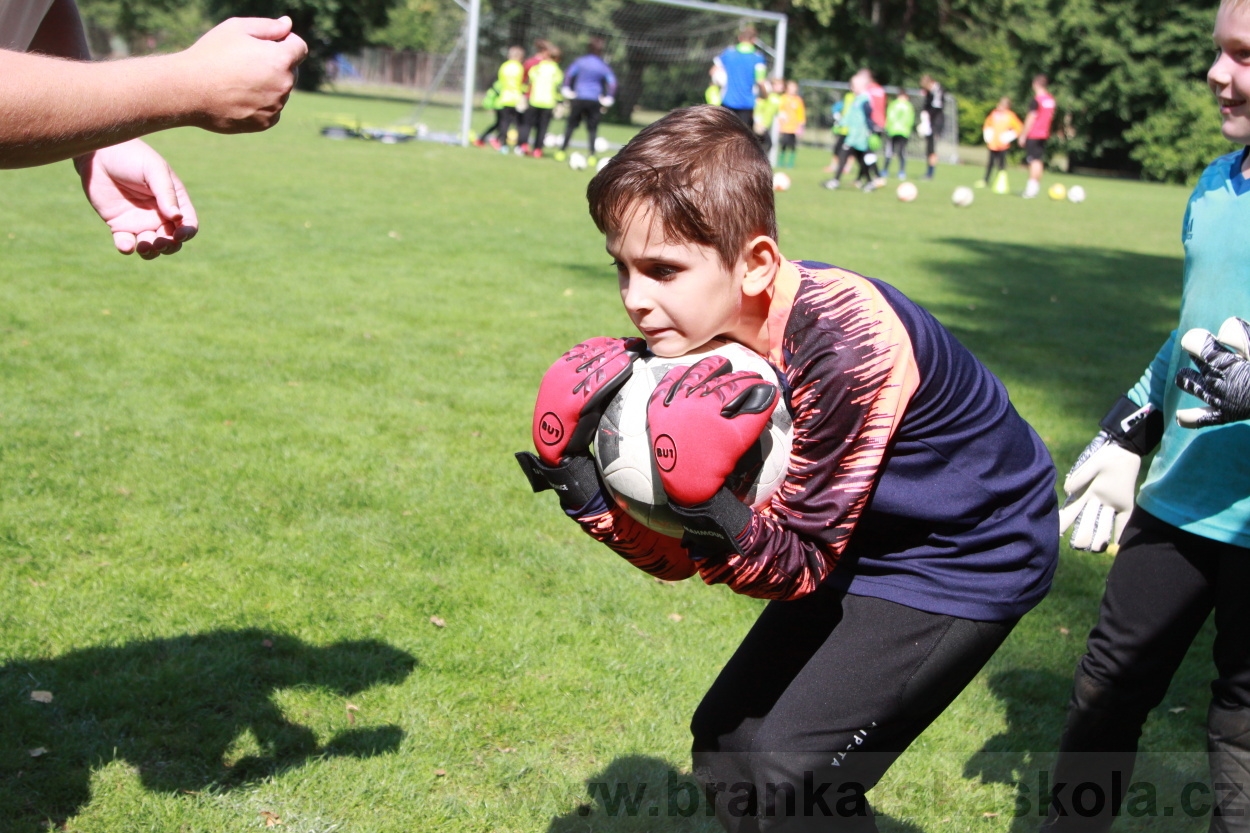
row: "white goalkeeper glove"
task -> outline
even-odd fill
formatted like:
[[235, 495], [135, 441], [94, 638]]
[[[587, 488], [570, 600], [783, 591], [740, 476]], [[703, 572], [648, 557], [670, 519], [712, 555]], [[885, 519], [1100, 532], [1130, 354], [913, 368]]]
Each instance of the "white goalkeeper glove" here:
[[567, 100], [572, 100], [576, 98], [576, 94], [572, 87], [562, 86], [560, 91], [563, 98]]
[[614, 96], [604, 95], [599, 98], [599, 102], [602, 108], [607, 109], [611, 108], [615, 101]]
[[1073, 549], [1102, 552], [1112, 543], [1117, 543], [1134, 505], [1136, 483], [1141, 463], [1141, 457], [1115, 443], [1107, 432], [1101, 431], [1076, 461], [1064, 482], [1064, 491], [1069, 496], [1060, 511], [1060, 534], [1073, 527], [1069, 543]]
[[1060, 534], [1072, 528], [1069, 544], [1073, 549], [1101, 552], [1118, 542], [1135, 502], [1136, 483], [1143, 456], [1153, 450], [1162, 437], [1162, 414], [1150, 405], [1138, 406], [1126, 397], [1121, 398], [1100, 424], [1102, 429], [1077, 459], [1064, 482], [1064, 490], [1068, 497], [1060, 511]]
[[1191, 356], [1198, 370], [1185, 368], [1178, 371], [1175, 382], [1181, 389], [1202, 400], [1210, 406], [1177, 410], [1177, 423], [1186, 428], [1199, 428], [1250, 419], [1250, 323], [1240, 318], [1232, 317], [1225, 320], [1216, 336], [1203, 329], [1192, 329], [1182, 337], [1181, 345]]

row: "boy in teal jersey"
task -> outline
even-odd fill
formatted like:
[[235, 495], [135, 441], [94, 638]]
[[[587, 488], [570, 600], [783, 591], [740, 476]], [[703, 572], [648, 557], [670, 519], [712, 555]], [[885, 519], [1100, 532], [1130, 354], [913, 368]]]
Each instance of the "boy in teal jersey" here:
[[[1134, 796], [1131, 778], [1141, 729], [1151, 709], [1158, 706], [1197, 632], [1213, 611], [1217, 632], [1213, 650], [1216, 672], [1207, 719], [1210, 784], [1199, 784], [1212, 811], [1210, 831], [1250, 831], [1250, 542], [1250, 324], [1250, 266], [1250, 147], [1212, 162], [1189, 199], [1183, 226], [1185, 269], [1179, 324], [1139, 381], [1100, 423], [1103, 429], [1077, 461], [1063, 487], [1070, 496], [1061, 513], [1062, 529], [1073, 528], [1072, 547], [1098, 551], [1119, 543], [1096, 623], [1076, 672], [1059, 758], [1049, 781], [1054, 784], [1045, 831], [1105, 831]], [[1250, 0], [1222, 0], [1213, 32], [1217, 53], [1207, 79], [1218, 100], [1226, 139], [1250, 146]], [[1142, 455], [1159, 448], [1134, 505], [1134, 489]]]

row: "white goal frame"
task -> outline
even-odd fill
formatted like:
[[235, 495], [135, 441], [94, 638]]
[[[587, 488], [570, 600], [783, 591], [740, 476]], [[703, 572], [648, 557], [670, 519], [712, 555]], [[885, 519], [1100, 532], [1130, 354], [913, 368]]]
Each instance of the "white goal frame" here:
[[[723, 3], [705, 2], [701, 0], [643, 0], [641, 1], [773, 22], [776, 26], [776, 37], [774, 47], [772, 77], [784, 79], [787, 36], [788, 32], [788, 16], [782, 13], [764, 11], [746, 8]], [[461, 112], [460, 145], [468, 147], [476, 90], [476, 78], [477, 48], [479, 35], [481, 0], [454, 0], [469, 14], [466, 22], [464, 87]], [[773, 131], [773, 163], [777, 151], [778, 125], [774, 120]]]

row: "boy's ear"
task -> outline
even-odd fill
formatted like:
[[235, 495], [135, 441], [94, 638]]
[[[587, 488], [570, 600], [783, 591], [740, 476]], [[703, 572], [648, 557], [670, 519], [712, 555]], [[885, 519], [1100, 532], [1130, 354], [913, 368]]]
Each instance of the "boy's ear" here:
[[750, 296], [760, 295], [771, 287], [781, 263], [781, 254], [775, 240], [766, 235], [760, 235], [753, 238], [743, 247], [742, 262], [746, 269], [742, 285], [743, 293]]

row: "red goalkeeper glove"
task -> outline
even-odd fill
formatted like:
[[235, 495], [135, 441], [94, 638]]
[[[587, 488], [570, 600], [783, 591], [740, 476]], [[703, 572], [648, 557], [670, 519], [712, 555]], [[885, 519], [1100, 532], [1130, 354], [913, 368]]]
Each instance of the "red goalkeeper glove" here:
[[599, 479], [588, 451], [603, 412], [613, 397], [630, 376], [633, 362], [645, 347], [644, 339], [596, 337], [579, 344], [566, 353], [551, 366], [541, 382], [534, 414], [532, 433], [537, 455], [520, 451], [516, 457], [535, 492], [554, 488], [565, 510], [578, 509], [591, 500], [599, 489]]
[[710, 356], [689, 367], [675, 367], [667, 373], [651, 396], [648, 406], [648, 428], [656, 464], [663, 487], [671, 502], [683, 506], [704, 503], [717, 494], [741, 457], [756, 442], [767, 425], [778, 400], [777, 388], [756, 373], [748, 371], [733, 372], [730, 362], [722, 356]]

